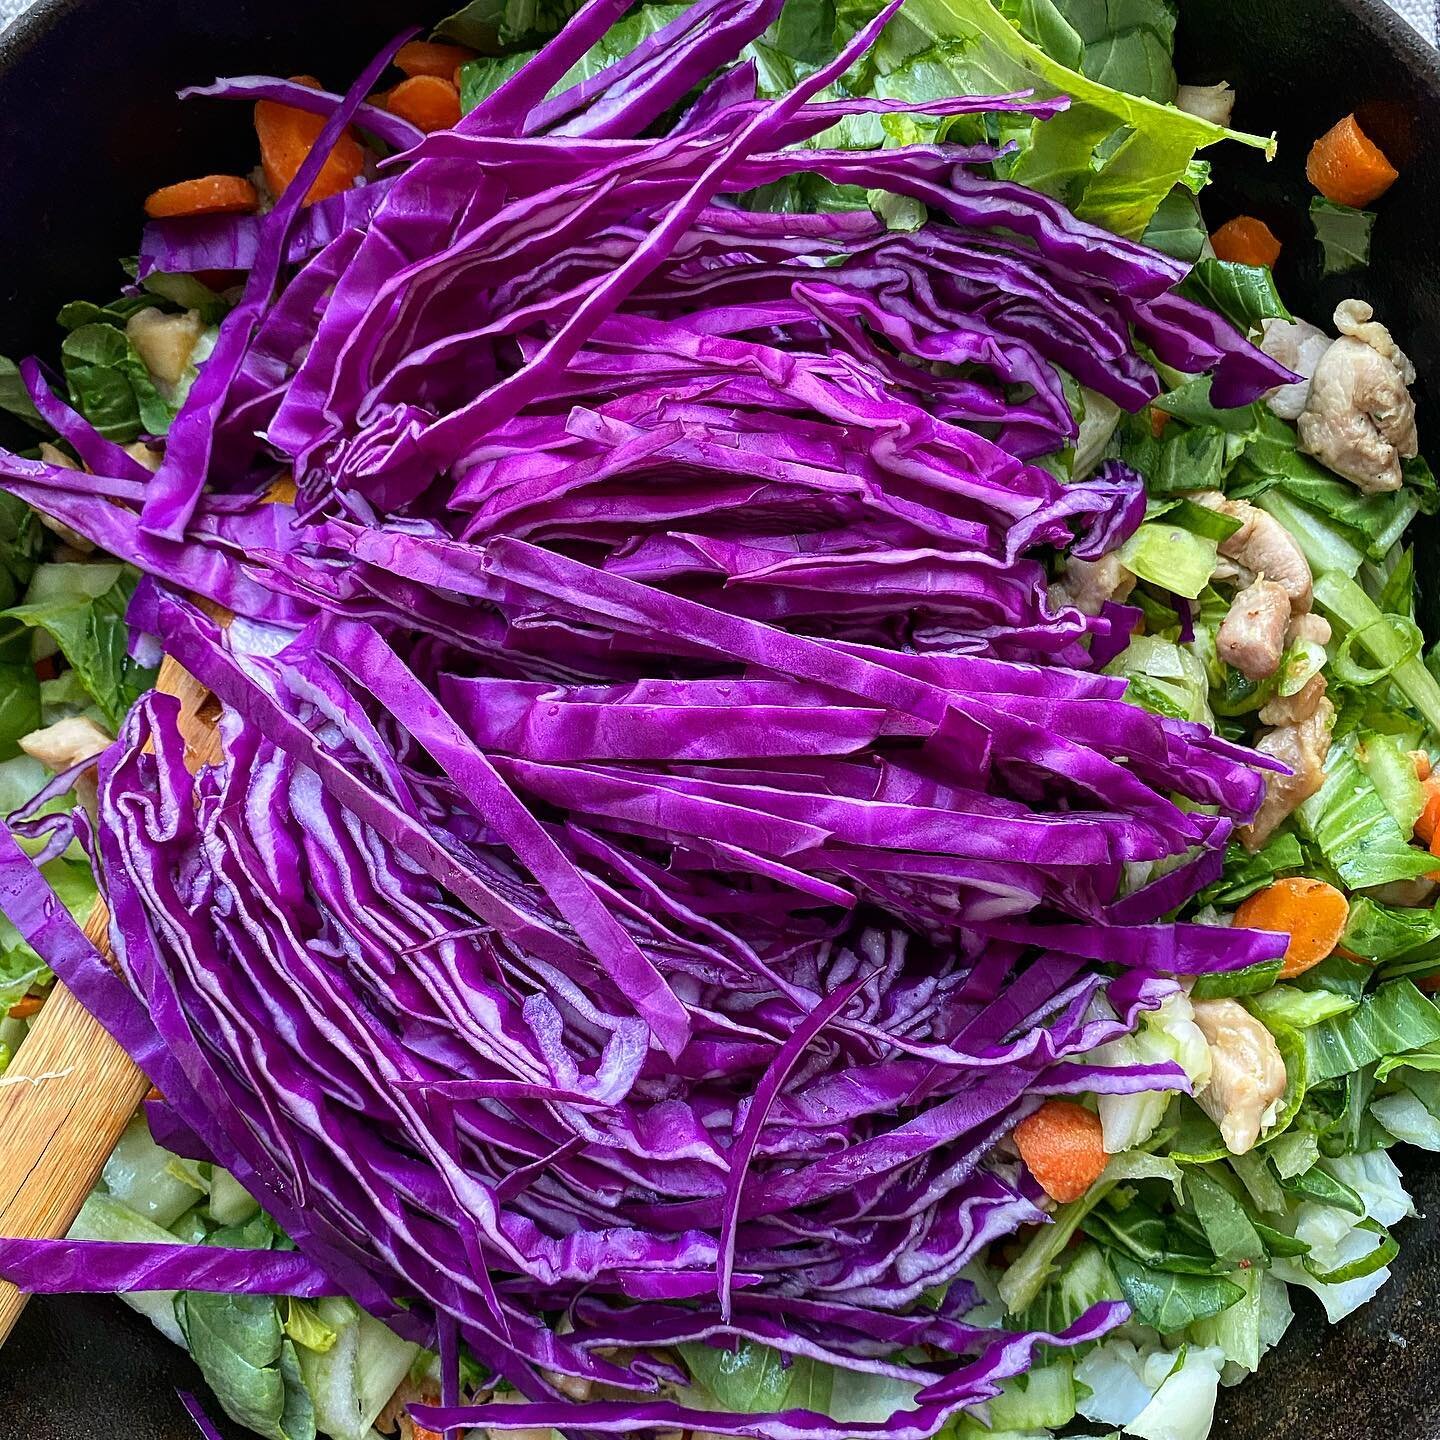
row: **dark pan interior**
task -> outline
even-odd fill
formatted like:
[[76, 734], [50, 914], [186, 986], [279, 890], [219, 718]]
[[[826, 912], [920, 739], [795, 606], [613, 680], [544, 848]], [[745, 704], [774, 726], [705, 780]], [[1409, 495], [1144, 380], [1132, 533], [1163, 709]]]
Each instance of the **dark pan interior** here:
[[[253, 142], [243, 108], [217, 102], [179, 106], [171, 92], [221, 73], [311, 71], [340, 88], [388, 33], [442, 7], [402, 0], [98, 0], [53, 0], [0, 40], [0, 130], [5, 156], [0, 225], [0, 354], [21, 355], [54, 346], [53, 313], [68, 298], [112, 295], [121, 279], [114, 258], [134, 250], [144, 193], [179, 176], [253, 164]], [[1265, 217], [1287, 243], [1279, 279], [1296, 311], [1323, 322], [1336, 301], [1355, 291], [1375, 303], [1430, 380], [1421, 417], [1434, 460], [1440, 455], [1440, 61], [1376, 0], [1182, 0], [1181, 73], [1190, 82], [1229, 79], [1241, 92], [1237, 124], [1281, 136], [1281, 159], [1272, 166], [1238, 148], [1220, 155], [1206, 213], [1216, 222], [1242, 209]], [[1416, 1219], [1404, 1225], [1395, 1276], [1370, 1306], [1334, 1328], [1304, 1296], [1296, 1325], [1254, 1382], [1222, 1397], [1216, 1434], [1231, 1440], [1429, 1440], [1440, 1435], [1440, 1287], [1427, 1252], [1436, 1240], [1435, 1220]], [[75, 1297], [35, 1301], [0, 1358], [0, 1440], [66, 1440], [101, 1435], [120, 1440], [189, 1440], [196, 1433], [175, 1398], [175, 1388], [204, 1388], [187, 1358], [116, 1301]], [[1370, 269], [1360, 280], [1322, 279], [1310, 232], [1302, 161], [1310, 139], [1353, 108], [1401, 166], [1404, 176], [1384, 203]], [[1440, 1167], [1413, 1150], [1402, 1157], [1421, 1215], [1440, 1213]], [[1422, 585], [1432, 577], [1440, 546], [1432, 533], [1420, 537]], [[1431, 582], [1425, 598], [1429, 634], [1440, 635], [1440, 587]]]

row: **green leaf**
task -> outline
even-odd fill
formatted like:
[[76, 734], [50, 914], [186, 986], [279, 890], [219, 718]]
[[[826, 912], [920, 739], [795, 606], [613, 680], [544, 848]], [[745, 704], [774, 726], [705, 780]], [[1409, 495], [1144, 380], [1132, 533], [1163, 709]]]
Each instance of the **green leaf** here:
[[1312, 1084], [1339, 1077], [1380, 1060], [1416, 1050], [1440, 1040], [1440, 1010], [1409, 981], [1403, 979], [1382, 985], [1353, 1011], [1318, 1024], [1305, 1031]]
[[1252, 996], [1247, 1007], [1267, 1025], [1278, 1024], [1301, 1030], [1354, 1009], [1358, 1002], [1345, 996], [1321, 990], [1303, 990], [1287, 985], [1277, 985], [1263, 993]]
[[1299, 840], [1290, 830], [1276, 833], [1259, 851], [1252, 854], [1236, 841], [1227, 847], [1222, 878], [1197, 896], [1200, 904], [1230, 908], [1267, 885], [1279, 876], [1303, 867], [1304, 857]]
[[1316, 235], [1323, 251], [1323, 271], [1326, 276], [1365, 267], [1369, 264], [1372, 233], [1376, 217], [1374, 213], [1337, 204], [1317, 195], [1311, 199], [1310, 212]]
[[1043, 1286], [1034, 1301], [1016, 1318], [1019, 1329], [1054, 1333], [1069, 1326], [1094, 1304], [1102, 1300], [1115, 1298], [1117, 1285], [1099, 1245], [1086, 1239], [1066, 1252], [1063, 1265], [1057, 1274]]
[[264, 1296], [218, 1294], [183, 1291], [177, 1302], [177, 1312], [191, 1353], [223, 1409], [230, 1418], [270, 1440], [314, 1440], [313, 1409], [294, 1360], [294, 1351], [284, 1336], [276, 1301]]
[[1415, 952], [1426, 952], [1424, 958], [1434, 958], [1433, 948], [1440, 939], [1440, 916], [1434, 908], [1409, 908], [1386, 906], [1368, 896], [1354, 896], [1351, 901], [1347, 925], [1339, 943], [1344, 949], [1373, 963], [1381, 965], [1407, 958], [1419, 958]]
[[791, 1370], [781, 1352], [765, 1345], [741, 1340], [733, 1348], [715, 1347], [701, 1343], [685, 1343], [678, 1347], [695, 1382], [705, 1388], [719, 1403], [723, 1409], [745, 1413], [783, 1409], [791, 1387]]
[[1085, 45], [1080, 35], [1063, 13], [1063, 7], [1052, 0], [997, 0], [997, 8], [1023, 35], [1059, 63], [1076, 70], [1082, 67]]
[[1280, 298], [1269, 267], [1258, 267], [1208, 257], [1200, 259], [1178, 288], [1180, 293], [1224, 316], [1244, 334], [1254, 333], [1267, 318], [1293, 319]]
[[322, 1319], [317, 1308], [303, 1300], [291, 1297], [286, 1302], [285, 1332], [294, 1343], [321, 1354], [333, 1349], [338, 1337], [338, 1330]]
[[154, 684], [155, 669], [138, 665], [127, 653], [128, 637], [124, 614], [137, 579], [134, 571], [117, 565], [49, 565], [38, 570], [25, 603], [0, 613], [0, 617], [46, 631], [55, 641], [101, 711], [110, 729], [116, 731], [134, 701]]
[[533, 44], [538, 40], [556, 33], [579, 7], [580, 0], [474, 0], [439, 22], [433, 32], [434, 38], [483, 51], [494, 49], [499, 44]]
[[20, 753], [18, 740], [41, 726], [41, 709], [40, 686], [33, 664], [22, 662], [16, 664], [0, 663], [0, 760], [9, 759]]
[[47, 438], [54, 433], [51, 428], [39, 415], [20, 376], [17, 364], [6, 356], [0, 356], [0, 410], [14, 416]]
[[[956, 93], [991, 93], [1034, 87], [1045, 95], [1067, 94], [1074, 103], [1065, 114], [1034, 126], [1012, 172], [1014, 178], [1068, 201], [1081, 217], [1133, 238], [1142, 235], [1169, 192], [1186, 177], [1197, 150], [1227, 138], [1273, 152], [1272, 141], [1227, 130], [1153, 100], [1124, 93], [1049, 56], [986, 0], [910, 0], [883, 35], [872, 58], [879, 73], [887, 73], [911, 55], [943, 45], [951, 63]], [[1158, 90], [1158, 66], [1147, 81], [1135, 56], [1154, 53], [1146, 32], [1161, 23], [1154, 6], [1102, 6], [1078, 1], [1059, 7], [1082, 39], [1097, 18], [1101, 31], [1082, 57], [1082, 65], [1099, 74]], [[852, 23], [879, 6], [846, 6], [845, 18]]]
[[1205, 974], [1198, 976], [1192, 989], [1192, 998], [1199, 1000], [1240, 996], [1253, 996], [1263, 991], [1269, 991], [1274, 984], [1284, 963], [1282, 958], [1259, 963], [1238, 971]]
[[1218, 1314], [1245, 1297], [1245, 1290], [1223, 1277], [1175, 1273], [1151, 1269], [1116, 1250], [1107, 1257], [1136, 1319], [1164, 1333], [1174, 1333], [1197, 1321]]
[[1059, 0], [1060, 9], [1083, 42], [1082, 74], [1112, 89], [1166, 104], [1174, 100], [1177, 87], [1173, 63], [1176, 19], [1173, 7], [1164, 0]]
[[[553, 96], [598, 73], [626, 55], [644, 40], [684, 13], [690, 7], [686, 4], [651, 4], [639, 6], [614, 25], [566, 73], [549, 93]], [[532, 57], [531, 52], [469, 61], [461, 69], [461, 108], [467, 114], [497, 89]]]
[[1412, 846], [1350, 750], [1332, 748], [1324, 785], [1295, 812], [1301, 828], [1348, 887], [1356, 889], [1422, 876], [1435, 867], [1433, 858]]
[[1216, 1269], [1216, 1256], [1203, 1238], [1203, 1227], [1198, 1235], [1191, 1235], [1174, 1221], [1176, 1217], [1163, 1214], [1138, 1196], [1119, 1209], [1111, 1204], [1097, 1205], [1083, 1221], [1085, 1233], [1106, 1246], [1112, 1255], [1121, 1251], [1148, 1267], [1190, 1274], [1210, 1274]]
[[1209, 1246], [1218, 1260], [1232, 1264], [1262, 1261], [1266, 1258], [1266, 1250], [1243, 1204], [1217, 1177], [1200, 1168], [1192, 1168], [1185, 1172], [1185, 1189], [1189, 1206], [1203, 1228]]
[[1215, 567], [1217, 554], [1216, 542], [1176, 525], [1159, 522], [1148, 522], [1140, 526], [1120, 548], [1120, 562], [1141, 578], [1187, 598], [1196, 598], [1207, 585]]
[[122, 444], [135, 440], [142, 433], [166, 435], [177, 408], [164, 398], [123, 330], [112, 323], [84, 323], [69, 333], [61, 346], [61, 359], [73, 406], [105, 437]]
[[1392, 629], [1381, 623], [1383, 613], [1354, 581], [1341, 574], [1320, 574], [1315, 583], [1315, 602], [1335, 626], [1359, 632], [1359, 642], [1377, 664], [1390, 669], [1391, 679], [1433, 732], [1440, 736], [1440, 685], [1418, 656], [1404, 656], [1404, 641]]

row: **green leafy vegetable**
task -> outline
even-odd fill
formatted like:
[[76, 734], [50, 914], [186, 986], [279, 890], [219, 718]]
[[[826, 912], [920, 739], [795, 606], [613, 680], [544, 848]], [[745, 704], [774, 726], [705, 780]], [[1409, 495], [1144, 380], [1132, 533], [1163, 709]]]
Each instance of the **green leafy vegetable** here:
[[[1228, 137], [1272, 152], [1273, 142], [1231, 131], [1138, 95], [1129, 95], [1054, 59], [985, 0], [910, 0], [880, 41], [873, 61], [883, 75], [910, 56], [931, 49], [944, 57], [956, 93], [994, 93], [1033, 86], [1044, 94], [1067, 93], [1074, 103], [1065, 114], [1032, 127], [1012, 171], [1014, 178], [1065, 200], [1083, 217], [1128, 236], [1141, 236], [1171, 190], [1189, 176], [1196, 151]], [[1092, 21], [1100, 27], [1089, 69], [1156, 89], [1163, 81], [1158, 73], [1142, 78], [1151, 39], [1166, 26], [1158, 4], [1110, 6], [1077, 2], [1057, 7], [1079, 35], [1090, 33]], [[871, 15], [878, 5], [849, 7]]]
[[1295, 812], [1302, 831], [1314, 843], [1347, 886], [1356, 889], [1424, 875], [1435, 866], [1434, 858], [1412, 846], [1351, 751], [1335, 748], [1328, 759], [1325, 784]]
[[107, 564], [59, 564], [42, 566], [36, 571], [24, 603], [0, 613], [0, 617], [27, 627], [42, 629], [53, 638], [114, 731], [134, 701], [154, 683], [155, 670], [137, 664], [127, 653], [128, 637], [124, 614], [137, 577], [129, 568]]
[[1376, 217], [1373, 212], [1337, 204], [1317, 195], [1311, 199], [1310, 212], [1317, 239], [1322, 247], [1324, 274], [1331, 275], [1364, 267], [1369, 264], [1372, 233]]
[[1269, 991], [1274, 984], [1284, 963], [1282, 957], [1237, 971], [1212, 973], [1198, 976], [1191, 992], [1194, 999], [1206, 999], [1254, 995]]
[[1217, 554], [1216, 542], [1179, 526], [1162, 522], [1147, 522], [1139, 527], [1122, 546], [1120, 552], [1120, 562], [1141, 578], [1187, 598], [1196, 598], [1207, 585], [1215, 567]]
[[19, 374], [19, 369], [15, 362], [4, 356], [0, 356], [0, 410], [13, 415], [31, 428], [48, 437], [53, 433], [50, 426], [40, 417]]
[[165, 435], [177, 408], [163, 397], [123, 329], [108, 323], [86, 323], [69, 332], [61, 346], [61, 361], [73, 405], [105, 437], [120, 443], [132, 442], [142, 433]]
[[1253, 333], [1267, 318], [1293, 319], [1280, 297], [1269, 267], [1259, 267], [1208, 257], [1198, 261], [1179, 289], [1190, 298], [1215, 310], [1233, 323], [1243, 333]]
[[1176, 1332], [1196, 1322], [1218, 1314], [1245, 1298], [1245, 1291], [1230, 1280], [1218, 1276], [1187, 1274], [1152, 1269], [1120, 1252], [1111, 1252], [1109, 1260], [1121, 1288], [1137, 1319], [1164, 1333]]
[[1305, 1031], [1312, 1083], [1333, 1079], [1381, 1060], [1416, 1050], [1440, 1040], [1440, 1010], [1409, 981], [1403, 979], [1382, 985], [1351, 1012], [1316, 1024]]

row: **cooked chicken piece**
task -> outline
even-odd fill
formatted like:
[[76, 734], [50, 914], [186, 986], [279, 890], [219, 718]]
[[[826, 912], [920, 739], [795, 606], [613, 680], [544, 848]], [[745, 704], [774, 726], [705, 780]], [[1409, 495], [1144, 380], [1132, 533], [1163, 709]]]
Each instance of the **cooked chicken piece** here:
[[103, 752], [113, 741], [113, 737], [91, 720], [81, 715], [63, 719], [47, 727], [31, 732], [20, 739], [19, 744], [22, 750], [57, 774]]
[[1251, 681], [1259, 681], [1273, 674], [1277, 668], [1284, 650], [1286, 633], [1290, 622], [1290, 599], [1282, 585], [1261, 577], [1237, 594], [1216, 635], [1216, 646], [1221, 659], [1233, 666]]
[[1304, 410], [1298, 421], [1301, 448], [1366, 493], [1394, 492], [1402, 483], [1401, 461], [1418, 454], [1415, 403], [1407, 387], [1415, 381], [1415, 368], [1384, 326], [1373, 322], [1371, 306], [1351, 299], [1336, 307], [1335, 323], [1342, 335], [1328, 349], [1314, 372]]
[[147, 469], [153, 473], [159, 470], [163, 459], [163, 454], [161, 450], [152, 448], [143, 441], [136, 441], [124, 446], [126, 453]]
[[126, 334], [151, 375], [160, 386], [174, 387], [183, 378], [195, 348], [206, 328], [198, 311], [190, 310], [178, 315], [166, 314], [158, 309], [150, 308], [138, 311], [129, 318], [126, 324]]
[[1327, 688], [1326, 677], [1320, 672], [1311, 677], [1299, 691], [1289, 696], [1275, 696], [1260, 710], [1259, 717], [1263, 724], [1273, 726], [1297, 725], [1312, 716], [1325, 696]]
[[1265, 397], [1268, 408], [1279, 417], [1291, 421], [1297, 420], [1305, 408], [1311, 380], [1322, 358], [1333, 342], [1329, 334], [1305, 320], [1286, 321], [1272, 318], [1264, 321], [1260, 347], [1266, 354], [1288, 369], [1304, 378], [1298, 382], [1276, 388]]
[[1291, 621], [1286, 638], [1287, 648], [1302, 640], [1325, 646], [1330, 643], [1333, 633], [1330, 623], [1323, 617], [1312, 612], [1307, 612], [1295, 616]]
[[1228, 500], [1219, 491], [1201, 491], [1192, 497], [1195, 502], [1241, 521], [1240, 528], [1219, 545], [1220, 555], [1232, 561], [1254, 576], [1261, 576], [1282, 586], [1288, 595], [1292, 611], [1302, 613], [1310, 610], [1312, 595], [1312, 575], [1304, 555], [1291, 535], [1274, 517], [1243, 500]]
[[[93, 551], [94, 547], [88, 540], [63, 522], [37, 511], [40, 522], [67, 545], [83, 556]], [[50, 442], [41, 442], [38, 449], [40, 459], [45, 463], [57, 468], [76, 471], [82, 469], [66, 453]]]
[[1241, 829], [1242, 844], [1251, 852], [1256, 851], [1293, 810], [1321, 788], [1325, 779], [1324, 767], [1330, 747], [1330, 733], [1334, 723], [1335, 709], [1328, 697], [1322, 697], [1309, 717], [1294, 725], [1280, 725], [1258, 739], [1255, 749], [1287, 766], [1291, 772], [1288, 776], [1265, 771], [1265, 796], [1254, 823]]
[[1193, 1003], [1194, 1019], [1210, 1047], [1212, 1066], [1210, 1082], [1195, 1097], [1200, 1106], [1215, 1121], [1231, 1154], [1247, 1154], [1255, 1145], [1263, 1128], [1272, 1122], [1287, 1081], [1284, 1063], [1271, 1032], [1239, 1003], [1229, 998], [1197, 1001]]
[[1226, 82], [1222, 81], [1208, 86], [1179, 85], [1174, 103], [1178, 109], [1216, 125], [1228, 127], [1231, 122], [1237, 92]]
[[1136, 576], [1121, 563], [1116, 552], [1111, 552], [1092, 562], [1072, 557], [1067, 560], [1065, 571], [1059, 586], [1059, 598], [1091, 616], [1099, 615], [1105, 603], [1112, 600], [1124, 602], [1136, 585]]

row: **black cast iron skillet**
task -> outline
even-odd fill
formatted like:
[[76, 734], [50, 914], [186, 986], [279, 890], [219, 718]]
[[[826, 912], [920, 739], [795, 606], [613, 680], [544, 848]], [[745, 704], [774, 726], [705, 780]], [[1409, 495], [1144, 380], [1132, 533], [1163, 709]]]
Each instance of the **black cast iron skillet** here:
[[[19, 356], [53, 347], [55, 309], [69, 298], [113, 296], [120, 280], [115, 258], [135, 249], [143, 194], [187, 174], [251, 167], [254, 143], [243, 111], [220, 103], [178, 105], [173, 90], [221, 73], [316, 73], [339, 89], [394, 29], [455, 7], [403, 0], [50, 0], [0, 39], [0, 351]], [[1181, 0], [1181, 78], [1198, 84], [1228, 78], [1240, 91], [1237, 125], [1281, 136], [1281, 159], [1271, 167], [1239, 147], [1215, 152], [1217, 181], [1206, 197], [1207, 213], [1215, 223], [1241, 210], [1265, 217], [1288, 244], [1279, 268], [1282, 288], [1295, 310], [1324, 323], [1335, 302], [1354, 292], [1373, 302], [1429, 380], [1422, 397], [1422, 435], [1440, 464], [1440, 60], [1379, 0]], [[1401, 1225], [1402, 1254], [1375, 1302], [1333, 1328], [1305, 1296], [1288, 1337], [1251, 1382], [1222, 1396], [1215, 1434], [1236, 1440], [1440, 1440], [1440, 1281], [1431, 1258], [1440, 1226], [1421, 1217]], [[36, 1300], [0, 1357], [0, 1440], [191, 1440], [195, 1433], [174, 1392], [203, 1386], [189, 1359], [117, 1301], [75, 1297]], [[1310, 233], [1302, 162], [1311, 139], [1352, 109], [1402, 169], [1402, 179], [1382, 203], [1371, 267], [1360, 279], [1322, 279]], [[1440, 1212], [1440, 1164], [1402, 1146], [1400, 1156], [1422, 1215]], [[1440, 532], [1419, 537], [1427, 632], [1440, 638]]]

